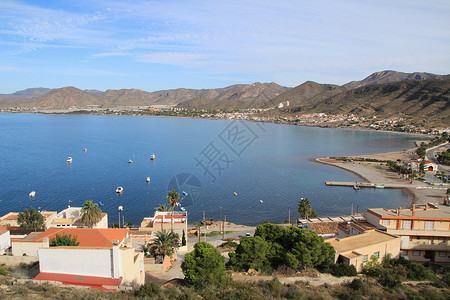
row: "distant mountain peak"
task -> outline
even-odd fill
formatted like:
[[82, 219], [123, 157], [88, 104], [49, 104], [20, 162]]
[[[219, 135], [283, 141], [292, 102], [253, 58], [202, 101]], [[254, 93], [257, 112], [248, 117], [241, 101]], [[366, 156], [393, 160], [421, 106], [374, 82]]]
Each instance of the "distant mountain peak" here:
[[435, 74], [422, 72], [407, 73], [399, 72], [391, 70], [382, 71], [373, 73], [364, 79], [360, 81], [353, 81], [343, 85], [349, 89], [354, 89], [365, 86], [370, 85], [381, 84], [390, 82], [394, 82], [406, 80], [424, 80], [429, 79], [440, 76]]

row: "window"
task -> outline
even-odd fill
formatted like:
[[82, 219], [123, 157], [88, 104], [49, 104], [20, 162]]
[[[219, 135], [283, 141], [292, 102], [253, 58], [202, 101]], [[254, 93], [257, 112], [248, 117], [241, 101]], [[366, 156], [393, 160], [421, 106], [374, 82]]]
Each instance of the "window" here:
[[400, 255], [402, 257], [407, 257], [408, 253], [408, 251], [406, 250], [401, 250]]
[[390, 222], [389, 220], [382, 220], [382, 225], [384, 226], [388, 226]]
[[411, 222], [412, 224], [411, 220], [407, 220], [403, 221], [403, 229], [406, 230], [411, 230]]
[[365, 255], [363, 259], [363, 262], [367, 262], [368, 260], [368, 255]]
[[443, 251], [440, 251], [439, 253], [439, 257], [446, 257], [447, 253], [448, 252]]
[[414, 250], [413, 252], [413, 256], [420, 256], [420, 251]]
[[444, 239], [443, 238], [439, 238], [438, 243], [440, 244], [444, 244]]
[[434, 226], [434, 221], [426, 221], [425, 224], [425, 230], [433, 230]]
[[378, 259], [379, 257], [379, 252], [376, 252], [372, 255]]

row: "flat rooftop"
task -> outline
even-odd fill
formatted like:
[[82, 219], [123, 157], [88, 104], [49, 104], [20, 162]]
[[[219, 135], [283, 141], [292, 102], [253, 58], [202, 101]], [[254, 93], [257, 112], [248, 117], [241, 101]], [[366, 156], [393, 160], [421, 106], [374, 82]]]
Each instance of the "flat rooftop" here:
[[450, 219], [450, 206], [441, 204], [435, 204], [429, 203], [426, 205], [421, 205], [423, 206], [416, 205], [414, 210], [410, 209], [395, 209], [373, 208], [367, 210], [384, 217], [397, 217], [400, 210], [400, 216], [408, 216], [412, 217], [412, 214], [414, 211], [415, 217], [424, 218], [433, 218]]
[[337, 238], [325, 240], [325, 242], [329, 242], [335, 249], [338, 253], [342, 253], [350, 251], [355, 251], [358, 249], [377, 244], [389, 241], [400, 238], [377, 230], [371, 230], [364, 233], [340, 239]]

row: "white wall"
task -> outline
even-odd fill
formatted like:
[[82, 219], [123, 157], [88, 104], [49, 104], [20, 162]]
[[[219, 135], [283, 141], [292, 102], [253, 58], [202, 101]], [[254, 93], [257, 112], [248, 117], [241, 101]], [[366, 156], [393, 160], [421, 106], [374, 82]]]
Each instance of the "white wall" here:
[[9, 248], [11, 246], [10, 237], [10, 231], [8, 231], [6, 232], [0, 236], [0, 254], [4, 253], [5, 249]]
[[113, 273], [115, 273], [112, 267], [112, 249], [82, 249], [78, 248], [74, 249], [60, 248], [41, 248], [39, 250], [40, 272], [59, 273], [90, 276], [107, 277], [112, 278]]

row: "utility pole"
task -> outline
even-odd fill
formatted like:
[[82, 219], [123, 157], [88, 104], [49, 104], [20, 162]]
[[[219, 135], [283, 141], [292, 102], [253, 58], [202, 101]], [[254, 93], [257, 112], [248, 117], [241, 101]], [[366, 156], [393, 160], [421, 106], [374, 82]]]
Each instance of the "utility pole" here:
[[219, 207], [220, 211], [220, 216], [219, 227], [222, 232], [222, 236], [223, 235], [222, 226], [223, 226], [222, 221], [222, 207]]
[[225, 238], [225, 229], [226, 215], [224, 215], [223, 229], [222, 233], [223, 231], [222, 236], [222, 240], [225, 240], [224, 236]]
[[288, 219], [289, 225], [291, 223], [290, 218], [290, 208], [288, 208]]

